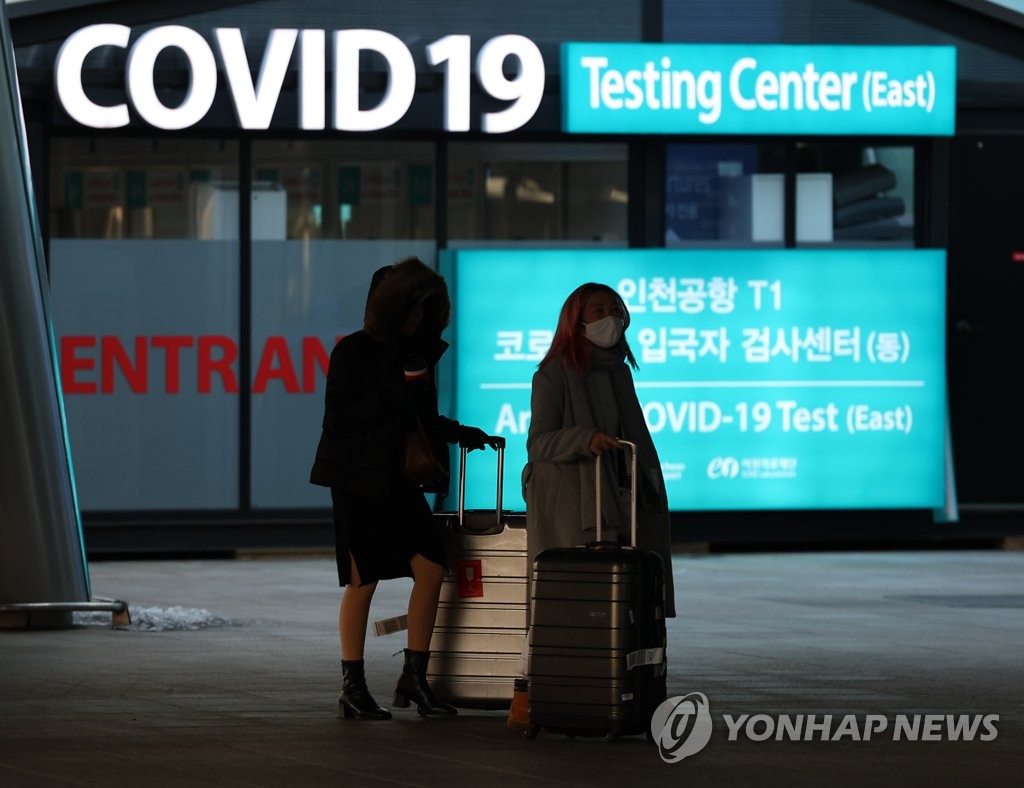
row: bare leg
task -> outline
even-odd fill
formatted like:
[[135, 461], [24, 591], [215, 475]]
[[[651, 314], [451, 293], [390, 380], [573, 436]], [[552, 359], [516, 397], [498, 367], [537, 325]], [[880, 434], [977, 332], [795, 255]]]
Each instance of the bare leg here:
[[376, 583], [361, 586], [359, 572], [351, 557], [351, 582], [346, 587], [339, 609], [339, 631], [341, 643], [343, 678], [342, 691], [338, 699], [340, 717], [359, 719], [386, 720], [391, 718], [391, 713], [376, 702], [367, 688], [363, 656], [369, 610]]
[[410, 561], [414, 581], [408, 608], [408, 647], [405, 651], [405, 664], [395, 691], [394, 704], [400, 708], [406, 708], [414, 701], [420, 716], [457, 715], [456, 708], [437, 699], [426, 679], [427, 665], [430, 655], [429, 651], [444, 574], [444, 568], [417, 553]]
[[417, 553], [410, 561], [414, 581], [409, 601], [408, 612], [408, 648], [415, 651], [428, 651], [434, 627], [440, 592], [444, 576], [444, 567]]
[[351, 583], [346, 586], [339, 608], [339, 631], [342, 659], [348, 661], [363, 660], [370, 605], [377, 583], [360, 585], [360, 578], [354, 559], [351, 559]]

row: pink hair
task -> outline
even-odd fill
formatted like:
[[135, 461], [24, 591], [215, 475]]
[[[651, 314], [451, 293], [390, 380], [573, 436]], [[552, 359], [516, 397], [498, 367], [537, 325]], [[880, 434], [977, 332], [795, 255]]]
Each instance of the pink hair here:
[[[597, 292], [607, 292], [617, 300], [623, 316], [624, 328], [629, 326], [630, 318], [627, 307], [617, 292], [607, 285], [589, 282], [578, 287], [568, 296], [561, 309], [552, 344], [539, 365], [541, 369], [553, 359], [559, 359], [568, 367], [580, 375], [585, 374], [590, 364], [591, 343], [587, 340], [582, 328], [582, 316], [588, 297]], [[626, 357], [634, 369], [639, 367], [624, 335], [619, 342], [624, 346]]]

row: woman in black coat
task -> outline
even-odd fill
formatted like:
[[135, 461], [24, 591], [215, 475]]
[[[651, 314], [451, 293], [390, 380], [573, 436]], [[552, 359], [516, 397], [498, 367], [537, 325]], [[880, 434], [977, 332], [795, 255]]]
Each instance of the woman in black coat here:
[[416, 424], [416, 418], [441, 441], [482, 449], [487, 437], [484, 432], [438, 415], [434, 367], [448, 346], [440, 337], [450, 318], [450, 303], [445, 280], [419, 260], [411, 257], [377, 272], [368, 296], [363, 329], [341, 339], [332, 351], [327, 380], [323, 429], [309, 481], [331, 488], [339, 581], [345, 588], [339, 611], [343, 680], [338, 713], [350, 718], [388, 719], [392, 715], [369, 694], [365, 679], [363, 657], [370, 604], [378, 580], [407, 576], [414, 579], [408, 610], [408, 639], [404, 668], [395, 691], [394, 705], [405, 708], [414, 701], [421, 716], [456, 713], [453, 707], [436, 699], [425, 676], [445, 561], [443, 543], [421, 488], [403, 478], [400, 468], [402, 436]]

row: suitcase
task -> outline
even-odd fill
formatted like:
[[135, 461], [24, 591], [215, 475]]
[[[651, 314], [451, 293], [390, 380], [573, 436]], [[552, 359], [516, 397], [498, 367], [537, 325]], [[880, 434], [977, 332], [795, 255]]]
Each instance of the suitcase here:
[[449, 570], [444, 579], [430, 648], [432, 656], [428, 666], [428, 679], [436, 695], [454, 706], [484, 709], [509, 708], [513, 694], [514, 682], [521, 674], [520, 661], [527, 630], [528, 601], [527, 582], [527, 537], [525, 515], [502, 512], [502, 481], [504, 461], [504, 439], [498, 438], [498, 457], [496, 509], [465, 511], [465, 474], [467, 450], [461, 449], [458, 512], [436, 514], [445, 547]]
[[626, 442], [631, 460], [631, 547], [601, 541], [601, 465], [597, 459], [597, 541], [582, 547], [546, 549], [537, 556], [533, 568], [532, 619], [528, 697], [529, 715], [528, 737], [534, 738], [541, 729], [573, 736], [606, 736], [610, 741], [619, 736], [645, 733], [649, 739], [652, 714], [666, 698], [664, 571], [660, 555], [636, 548], [636, 445]]

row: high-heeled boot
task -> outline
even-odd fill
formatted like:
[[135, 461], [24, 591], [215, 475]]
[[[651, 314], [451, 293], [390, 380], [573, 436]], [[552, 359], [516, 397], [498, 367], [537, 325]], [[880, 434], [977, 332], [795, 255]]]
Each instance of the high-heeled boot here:
[[421, 716], [442, 715], [454, 715], [458, 713], [454, 707], [437, 699], [429, 685], [426, 678], [426, 670], [430, 655], [430, 651], [416, 651], [404, 648], [405, 662], [403, 670], [397, 684], [394, 697], [394, 706], [401, 708], [408, 708], [411, 701], [416, 703], [418, 712]]
[[341, 693], [338, 699], [338, 715], [347, 718], [383, 720], [391, 719], [391, 713], [376, 702], [370, 693], [366, 684], [363, 660], [348, 661], [342, 659], [343, 680]]

